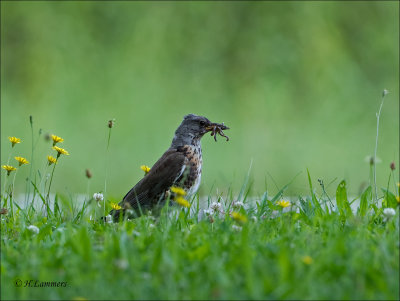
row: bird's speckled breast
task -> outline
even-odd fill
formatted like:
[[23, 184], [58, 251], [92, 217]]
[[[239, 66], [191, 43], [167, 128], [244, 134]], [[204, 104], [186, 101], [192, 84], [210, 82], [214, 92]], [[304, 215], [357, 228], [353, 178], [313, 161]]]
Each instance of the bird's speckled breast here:
[[178, 150], [184, 154], [186, 158], [185, 162], [186, 166], [186, 170], [177, 182], [183, 181], [183, 184], [181, 184], [186, 191], [189, 196], [194, 195], [198, 189], [200, 184], [201, 179], [202, 165], [202, 157], [201, 144], [195, 145], [185, 145]]

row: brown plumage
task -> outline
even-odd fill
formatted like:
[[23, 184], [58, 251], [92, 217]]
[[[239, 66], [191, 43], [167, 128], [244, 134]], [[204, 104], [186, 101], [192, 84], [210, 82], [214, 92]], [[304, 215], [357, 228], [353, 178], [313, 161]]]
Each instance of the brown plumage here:
[[202, 153], [200, 140], [204, 134], [211, 131], [215, 133], [229, 128], [222, 124], [212, 123], [205, 117], [190, 114], [185, 116], [182, 122], [176, 131], [170, 147], [153, 166], [150, 170], [125, 196], [119, 205], [124, 209], [118, 210], [112, 210], [110, 213], [115, 221], [119, 219], [121, 213], [123, 213], [128, 209], [132, 210], [133, 216], [138, 216], [147, 211], [163, 206], [168, 195], [171, 186], [178, 186], [183, 188], [187, 193], [189, 197], [195, 194], [200, 184], [202, 167]]

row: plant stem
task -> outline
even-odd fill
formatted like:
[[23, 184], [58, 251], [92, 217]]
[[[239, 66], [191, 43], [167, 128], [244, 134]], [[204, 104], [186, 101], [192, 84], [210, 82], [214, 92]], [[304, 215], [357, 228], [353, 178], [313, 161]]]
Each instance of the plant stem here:
[[108, 158], [109, 148], [111, 136], [111, 128], [109, 128], [108, 138], [107, 142], [106, 153], [105, 172], [105, 176], [104, 189], [104, 195], [106, 194], [107, 180], [108, 164]]
[[88, 201], [90, 198], [89, 192], [90, 190], [90, 179], [88, 179], [87, 184], [87, 191], [86, 192]]
[[4, 182], [4, 187], [3, 191], [1, 195], [2, 195], [3, 198], [3, 195], [5, 200], [2, 206], [4, 206], [5, 209], [7, 205], [7, 202], [8, 196], [6, 190], [9, 174], [8, 176], [7, 174]]
[[18, 169], [17, 169], [14, 174], [14, 176], [11, 189], [10, 198], [10, 202], [11, 216], [14, 221], [13, 205], [14, 195], [14, 187], [15, 183], [16, 175], [18, 171]]
[[[46, 202], [50, 201], [49, 200], [49, 195], [51, 187], [52, 182], [55, 169], [56, 165], [56, 161], [55, 163], [52, 164], [54, 164], [50, 180], [48, 191], [46, 198]], [[57, 155], [57, 161], [58, 159], [59, 155], [58, 157]], [[48, 207], [48, 204], [47, 205]]]
[[[104, 215], [102, 216], [106, 216], [105, 204], [106, 200], [106, 193], [107, 183], [108, 165], [108, 158], [109, 148], [111, 136], [111, 131], [112, 127], [109, 127], [108, 140], [107, 139], [106, 155], [105, 170], [105, 174], [104, 191]], [[104, 217], [104, 219], [104, 225], [106, 222]]]
[[394, 189], [395, 195], [397, 195], [396, 182], [394, 171], [392, 169], [392, 176], [394, 185]]
[[33, 126], [33, 119], [31, 115], [29, 119], [30, 120], [31, 132], [31, 160], [29, 176], [29, 181], [27, 181], [26, 186], [25, 203], [27, 203], [27, 199], [29, 198], [30, 190], [30, 182], [32, 179], [33, 161], [34, 161], [33, 157], [34, 149], [34, 145]]
[[376, 175], [376, 157], [378, 144], [379, 130], [379, 126], [380, 116], [382, 108], [386, 94], [386, 91], [384, 91], [382, 95], [382, 99], [378, 113], [376, 114], [377, 120], [377, 126], [376, 141], [374, 155], [374, 160], [373, 164], [374, 170], [374, 178], [375, 196], [375, 204], [379, 203], [378, 202], [377, 192]]

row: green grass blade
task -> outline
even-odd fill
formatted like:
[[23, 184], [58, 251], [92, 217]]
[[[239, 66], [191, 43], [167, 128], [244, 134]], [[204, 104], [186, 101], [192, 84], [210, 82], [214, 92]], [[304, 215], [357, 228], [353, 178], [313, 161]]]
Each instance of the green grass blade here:
[[368, 186], [366, 190], [362, 193], [360, 201], [359, 211], [359, 215], [364, 217], [366, 214], [368, 209], [368, 205], [372, 202], [372, 187], [370, 186]]

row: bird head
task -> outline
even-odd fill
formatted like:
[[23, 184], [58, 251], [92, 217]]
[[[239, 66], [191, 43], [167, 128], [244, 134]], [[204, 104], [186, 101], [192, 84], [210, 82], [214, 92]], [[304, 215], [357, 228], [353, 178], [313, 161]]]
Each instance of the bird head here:
[[[178, 139], [183, 140], [199, 140], [205, 133], [213, 131], [215, 135], [215, 129], [225, 130], [229, 128], [223, 124], [216, 123], [212, 123], [210, 120], [205, 117], [192, 114], [187, 114], [184, 118], [182, 122], [176, 131], [174, 140], [178, 138]], [[186, 142], [188, 141], [183, 141]]]

